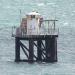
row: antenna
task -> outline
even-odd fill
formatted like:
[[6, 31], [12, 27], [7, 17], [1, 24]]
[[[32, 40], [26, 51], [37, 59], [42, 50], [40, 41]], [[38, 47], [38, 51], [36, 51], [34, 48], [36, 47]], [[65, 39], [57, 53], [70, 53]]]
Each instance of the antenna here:
[[54, 20], [55, 18], [54, 23], [54, 31], [55, 29], [55, 22], [57, 21], [56, 18], [56, 5], [55, 3], [54, 10], [55, 10], [54, 13], [55, 15]]
[[55, 21], [56, 19], [56, 3], [54, 8], [55, 12], [54, 10], [55, 15]]
[[20, 24], [21, 22], [21, 8], [20, 10]]

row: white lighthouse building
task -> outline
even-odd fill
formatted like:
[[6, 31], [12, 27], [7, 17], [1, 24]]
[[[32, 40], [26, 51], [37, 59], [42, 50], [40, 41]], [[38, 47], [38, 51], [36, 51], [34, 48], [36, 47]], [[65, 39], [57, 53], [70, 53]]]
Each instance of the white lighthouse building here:
[[39, 34], [40, 24], [40, 20], [41, 16], [38, 12], [32, 11], [34, 12], [29, 13], [26, 15], [27, 21], [27, 35], [38, 35]]

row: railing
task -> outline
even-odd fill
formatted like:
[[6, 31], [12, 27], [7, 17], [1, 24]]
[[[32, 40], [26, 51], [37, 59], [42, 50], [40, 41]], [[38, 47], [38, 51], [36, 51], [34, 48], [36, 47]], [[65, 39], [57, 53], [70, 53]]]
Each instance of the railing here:
[[[55, 21], [58, 21], [56, 20], [43, 20], [41, 24], [41, 26], [38, 34], [34, 34], [37, 35], [58, 35], [59, 33], [59, 29], [55, 27]], [[27, 29], [19, 27], [17, 27], [13, 26], [12, 29], [12, 37], [18, 36], [22, 36], [29, 35], [28, 33], [27, 35]], [[32, 34], [31, 33], [31, 35], [32, 35]]]
[[[34, 34], [37, 35], [58, 35], [59, 33], [59, 29], [58, 28], [56, 29], [48, 28], [50, 29], [42, 29], [44, 28], [40, 29], [39, 34]], [[22, 29], [19, 27], [12, 27], [12, 37], [18, 36], [22, 36], [22, 37], [26, 35], [28, 35], [26, 31], [24, 30], [26, 29]]]

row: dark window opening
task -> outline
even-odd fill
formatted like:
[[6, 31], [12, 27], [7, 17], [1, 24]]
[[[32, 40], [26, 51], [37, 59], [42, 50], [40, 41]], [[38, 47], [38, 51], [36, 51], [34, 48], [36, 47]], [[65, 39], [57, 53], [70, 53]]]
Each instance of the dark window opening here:
[[31, 15], [31, 18], [35, 18], [35, 15]]

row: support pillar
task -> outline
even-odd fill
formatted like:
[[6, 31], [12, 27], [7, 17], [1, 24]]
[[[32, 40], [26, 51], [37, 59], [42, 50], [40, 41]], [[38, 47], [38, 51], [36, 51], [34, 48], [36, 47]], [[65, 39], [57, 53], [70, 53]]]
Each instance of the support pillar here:
[[15, 61], [18, 62], [20, 61], [20, 42], [19, 38], [16, 37], [15, 40]]
[[58, 59], [57, 58], [57, 37], [55, 37], [54, 40], [54, 56], [53, 54], [54, 58], [54, 60], [56, 63]]
[[42, 61], [42, 55], [41, 44], [42, 40], [38, 40], [37, 43], [37, 47], [38, 45], [37, 50], [37, 59], [38, 61]]
[[57, 37], [52, 37], [48, 39], [46, 39], [45, 43], [46, 41], [46, 60], [49, 62], [53, 62], [57, 61]]
[[55, 37], [54, 36], [51, 40], [51, 59], [53, 62], [57, 61], [57, 38]]
[[33, 45], [34, 47], [34, 41], [33, 40], [29, 40], [29, 59], [28, 57], [29, 62], [33, 62], [34, 58], [33, 60], [34, 55], [34, 52], [33, 47], [34, 49]]
[[46, 62], [50, 62], [51, 60], [51, 38], [47, 38], [45, 41], [46, 51]]

